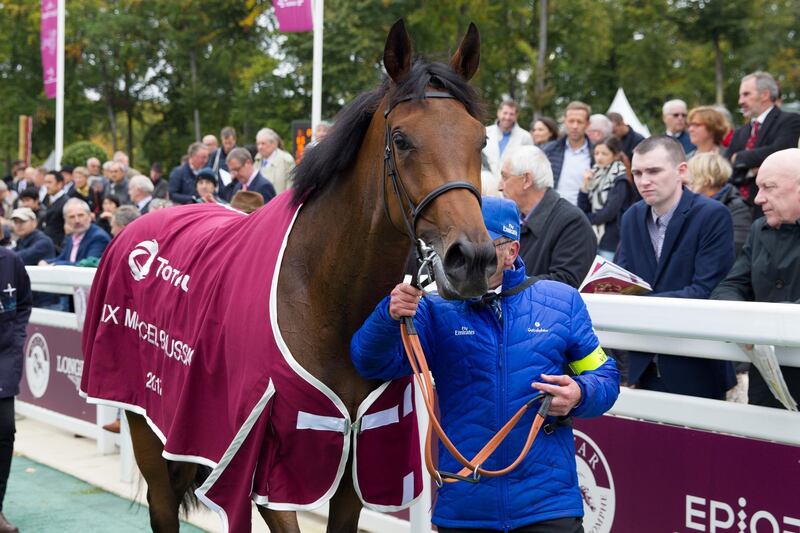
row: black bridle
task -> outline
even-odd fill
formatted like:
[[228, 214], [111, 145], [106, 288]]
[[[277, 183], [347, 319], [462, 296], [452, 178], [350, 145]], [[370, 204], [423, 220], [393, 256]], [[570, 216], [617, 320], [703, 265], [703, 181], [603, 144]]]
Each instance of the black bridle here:
[[[394, 195], [400, 207], [408, 236], [413, 244], [417, 260], [417, 266], [412, 277], [412, 284], [417, 287], [419, 283], [418, 277], [419, 273], [426, 265], [432, 261], [435, 254], [422, 240], [416, 238], [416, 225], [424, 210], [437, 198], [448, 191], [456, 189], [465, 189], [473, 193], [481, 206], [481, 193], [474, 185], [465, 181], [455, 181], [447, 182], [427, 193], [418, 203], [414, 203], [402, 182], [396, 164], [390, 125], [388, 119], [389, 114], [399, 104], [414, 100], [411, 95], [392, 104], [388, 104], [384, 113], [385, 125], [384, 172], [384, 180], [390, 177]], [[424, 98], [441, 98], [456, 99], [453, 95], [446, 92], [436, 91], [426, 91]], [[386, 199], [386, 187], [384, 184], [384, 207], [390, 222], [394, 225], [388, 210]], [[433, 272], [431, 268], [429, 276], [433, 279]]]

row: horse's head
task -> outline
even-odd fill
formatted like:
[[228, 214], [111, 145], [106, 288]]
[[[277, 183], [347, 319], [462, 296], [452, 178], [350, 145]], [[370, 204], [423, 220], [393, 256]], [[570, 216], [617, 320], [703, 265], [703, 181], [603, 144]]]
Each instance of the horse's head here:
[[496, 253], [483, 222], [480, 205], [480, 154], [486, 138], [485, 128], [476, 117], [477, 95], [466, 83], [478, 69], [480, 46], [477, 28], [472, 23], [449, 65], [412, 62], [412, 43], [402, 21], [395, 22], [388, 36], [384, 53], [384, 65], [393, 82], [384, 111], [386, 118], [386, 186], [391, 219], [398, 228], [407, 229], [432, 247], [440, 258], [436, 274], [437, 287], [441, 296], [452, 299], [478, 297], [487, 291], [489, 277], [496, 271]]

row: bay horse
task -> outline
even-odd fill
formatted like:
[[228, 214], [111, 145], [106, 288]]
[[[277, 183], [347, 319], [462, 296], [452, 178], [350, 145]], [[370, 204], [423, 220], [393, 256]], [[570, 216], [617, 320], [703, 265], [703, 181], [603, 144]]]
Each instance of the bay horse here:
[[[480, 49], [478, 30], [472, 23], [448, 65], [414, 58], [411, 40], [401, 19], [390, 28], [382, 58], [388, 75], [377, 89], [360, 95], [341, 112], [328, 136], [306, 153], [293, 178], [293, 188], [285, 193], [299, 209], [283, 250], [277, 282], [277, 322], [283, 339], [299, 365], [337, 395], [354, 421], [360, 404], [381, 384], [360, 378], [349, 359], [349, 340], [378, 302], [401, 280], [409, 255], [411, 234], [433, 248], [441, 260], [436, 280], [440, 293], [447, 298], [475, 298], [485, 293], [496, 264], [494, 247], [483, 224], [480, 205], [480, 152], [486, 141], [480, 99], [468, 82], [478, 69]], [[198, 463], [173, 458], [144, 411], [126, 411], [136, 459], [146, 484], [152, 530], [162, 532], [177, 532], [179, 508], [198, 479]], [[194, 278], [173, 268], [155, 252], [165, 239], [140, 242], [121, 267], [113, 250], [100, 266], [96, 283], [103, 283], [110, 268], [129, 269], [127, 284], [152, 279], [153, 258], [161, 262], [158, 273], [176, 294], [193, 288]], [[330, 499], [328, 532], [356, 532], [362, 506], [351, 476], [344, 474]], [[286, 533], [300, 531], [295, 512], [271, 508], [269, 501], [257, 508], [271, 531]], [[220, 284], [204, 288], [212, 299], [225, 288], [247, 292], [242, 280], [224, 280], [228, 258], [219, 248], [202, 251], [220, 263]], [[117, 324], [114, 306], [100, 302], [106, 296], [94, 287], [87, 322]], [[249, 241], [242, 246], [257, 247], [259, 235], [270, 233], [257, 212], [231, 222], [248, 229]], [[165, 333], [128, 310], [125, 319], [148, 342]], [[81, 391], [91, 390], [96, 381], [106, 381], [92, 361], [84, 374]], [[194, 355], [172, 338], [171, 354], [201, 364], [201, 345]], [[153, 376], [147, 385], [150, 393], [162, 394], [160, 378]], [[93, 339], [84, 333], [84, 354], [93, 350]], [[176, 226], [169, 238], [179, 241], [185, 228]], [[159, 302], [162, 316], [169, 314], [169, 302]], [[268, 295], [240, 294], [241, 298], [264, 298]], [[135, 233], [138, 222], [143, 228], [148, 216], [130, 226]], [[197, 206], [181, 208], [189, 216]], [[203, 390], [200, 395], [215, 395], [215, 390]], [[228, 311], [246, 313], [244, 306]], [[344, 468], [352, 469], [352, 457]]]

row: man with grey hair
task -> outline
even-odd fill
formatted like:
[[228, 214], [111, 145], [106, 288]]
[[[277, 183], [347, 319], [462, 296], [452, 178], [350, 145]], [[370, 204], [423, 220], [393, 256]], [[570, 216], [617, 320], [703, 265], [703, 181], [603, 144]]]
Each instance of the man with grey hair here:
[[187, 151], [187, 158], [186, 162], [172, 171], [169, 178], [169, 199], [177, 204], [189, 204], [194, 202], [193, 198], [196, 190], [195, 186], [197, 173], [206, 166], [209, 155], [209, 151], [206, 145], [199, 142], [195, 142], [190, 145]]
[[208, 149], [210, 154], [211, 153], [217, 150], [219, 146], [218, 138], [212, 134], [207, 134], [202, 138], [202, 142]]
[[92, 222], [90, 206], [85, 202], [77, 198], [70, 198], [63, 207], [63, 214], [68, 235], [64, 242], [64, 247], [60, 254], [53, 258], [40, 261], [39, 265], [74, 265], [80, 261], [91, 257], [99, 259], [110, 241], [108, 234]]
[[255, 158], [255, 166], [264, 178], [273, 184], [275, 191], [279, 194], [290, 187], [290, 173], [295, 167], [294, 158], [287, 152], [280, 148], [280, 138], [276, 132], [269, 128], [263, 128], [256, 134], [256, 143], [258, 152]]
[[112, 161], [109, 170], [109, 177], [110, 181], [106, 191], [106, 195], [114, 196], [119, 200], [120, 204], [125, 204], [130, 203], [130, 198], [128, 192], [128, 180], [127, 178], [124, 164], [118, 161]]
[[[741, 82], [739, 92], [739, 103], [742, 113], [749, 122], [736, 130], [726, 153], [733, 166], [732, 183], [738, 186], [742, 197], [752, 206], [758, 191], [756, 180], [757, 170], [769, 155], [780, 150], [796, 147], [800, 136], [800, 115], [783, 111], [775, 104], [781, 94], [779, 88], [773, 77], [767, 72], [757, 71], [744, 77]], [[760, 217], [761, 211], [756, 205], [753, 218]]]
[[553, 173], [547, 157], [543, 151], [533, 146], [520, 146], [510, 151], [504, 158], [498, 189], [508, 198], [515, 202], [521, 214], [520, 256], [525, 263], [528, 275], [562, 282], [577, 288], [586, 276], [596, 255], [597, 243], [595, 233], [582, 211], [560, 196], [553, 188]]
[[[759, 191], [755, 201], [763, 210], [765, 216], [759, 219], [752, 225], [742, 252], [731, 270], [711, 295], [712, 299], [724, 300], [787, 303], [800, 304], [800, 149], [794, 148], [774, 153], [765, 159], [759, 170], [757, 179]], [[751, 367], [749, 373], [749, 385], [748, 396], [750, 404], [779, 408], [784, 407], [776, 399], [758, 370]], [[800, 401], [800, 367], [780, 366], [791, 395], [796, 401]]]
[[120, 206], [112, 216], [110, 224], [112, 237], [116, 237], [126, 226], [142, 215], [136, 207], [131, 205]]
[[592, 145], [594, 145], [612, 134], [612, 123], [604, 114], [592, 114], [589, 119], [589, 124], [586, 130], [586, 134], [589, 138]]
[[680, 99], [674, 99], [665, 102], [662, 108], [662, 119], [665, 125], [667, 135], [677, 140], [682, 146], [685, 153], [691, 153], [697, 148], [690, 140], [687, 128], [687, 122], [688, 110], [686, 102]]
[[128, 185], [128, 194], [132, 202], [140, 214], [144, 214], [148, 213], [149, 205], [153, 198], [154, 184], [149, 178], [141, 175], [137, 175], [130, 179]]
[[234, 179], [233, 186], [220, 191], [220, 196], [225, 200], [230, 202], [237, 192], [242, 191], [249, 191], [259, 193], [263, 198], [265, 204], [276, 195], [276, 191], [272, 184], [262, 175], [254, 164], [250, 152], [246, 149], [241, 147], [233, 149], [227, 158], [228, 165], [231, 175]]

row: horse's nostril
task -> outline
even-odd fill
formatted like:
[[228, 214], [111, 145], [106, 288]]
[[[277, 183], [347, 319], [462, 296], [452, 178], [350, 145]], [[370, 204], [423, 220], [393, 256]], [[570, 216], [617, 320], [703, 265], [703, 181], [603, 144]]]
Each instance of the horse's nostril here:
[[492, 243], [477, 245], [471, 242], [457, 241], [448, 248], [444, 258], [443, 265], [449, 277], [454, 280], [465, 280], [473, 277], [482, 278], [490, 276], [496, 268], [496, 255]]

